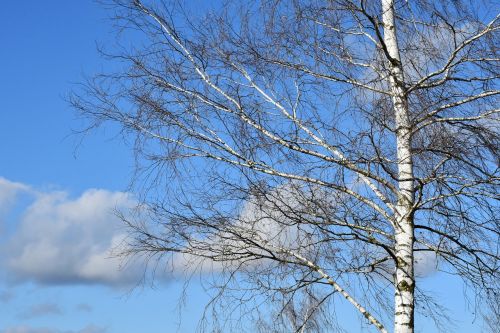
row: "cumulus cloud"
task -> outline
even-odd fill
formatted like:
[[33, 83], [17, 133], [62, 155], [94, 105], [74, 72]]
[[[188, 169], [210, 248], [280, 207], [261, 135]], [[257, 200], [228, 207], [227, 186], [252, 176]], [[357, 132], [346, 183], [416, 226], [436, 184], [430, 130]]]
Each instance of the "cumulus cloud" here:
[[[128, 211], [138, 204], [129, 193], [94, 189], [87, 190], [78, 197], [71, 197], [68, 193], [61, 191], [50, 191], [42, 192], [34, 190], [29, 186], [0, 178], [0, 199], [11, 204], [17, 193], [22, 191], [29, 192], [34, 198], [21, 216], [16, 228], [4, 244], [0, 245], [0, 266], [9, 282], [16, 283], [31, 281], [43, 284], [102, 284], [114, 287], [132, 285], [140, 282], [145, 271], [140, 261], [132, 262], [124, 267], [122, 260], [111, 256], [112, 250], [121, 244], [127, 236], [120, 220], [113, 214], [113, 210]], [[305, 233], [300, 231], [282, 215], [284, 211], [300, 209], [303, 193], [292, 184], [286, 184], [270, 192], [271, 198], [262, 202], [255, 198], [250, 199], [242, 209], [238, 226], [245, 232], [259, 237], [276, 246], [296, 247], [307, 248], [308, 241]], [[221, 271], [221, 264], [208, 261], [189, 254], [173, 256], [170, 273], [161, 272], [155, 276], [160, 280], [170, 277], [172, 273], [183, 271]], [[426, 255], [417, 258], [417, 272], [420, 276], [430, 274], [435, 268], [435, 258]], [[220, 242], [220, 246], [236, 245], [230, 242]], [[88, 308], [81, 306], [78, 310], [83, 311]]]
[[36, 304], [32, 306], [28, 309], [20, 313], [18, 316], [21, 319], [31, 319], [37, 317], [45, 316], [50, 315], [61, 315], [62, 311], [58, 305], [54, 303], [42, 303], [40, 304]]
[[0, 266], [9, 282], [18, 283], [28, 281], [32, 281], [44, 284], [92, 284], [96, 283], [115, 286], [139, 283], [143, 273], [143, 267], [137, 262], [122, 268], [122, 259], [110, 257], [111, 251], [125, 239], [126, 235], [119, 220], [113, 213], [115, 209], [126, 211], [136, 206], [136, 202], [130, 194], [123, 192], [116, 192], [99, 189], [90, 189], [73, 199], [68, 193], [61, 191], [42, 192], [33, 190], [27, 185], [10, 182], [0, 178], [0, 200], [10, 201], [17, 191], [30, 191], [33, 200], [21, 215], [14, 231], [0, 248]]
[[106, 328], [93, 325], [89, 325], [79, 330], [63, 330], [47, 328], [38, 328], [26, 326], [18, 326], [14, 327], [6, 328], [0, 331], [0, 333], [103, 333], [108, 332]]

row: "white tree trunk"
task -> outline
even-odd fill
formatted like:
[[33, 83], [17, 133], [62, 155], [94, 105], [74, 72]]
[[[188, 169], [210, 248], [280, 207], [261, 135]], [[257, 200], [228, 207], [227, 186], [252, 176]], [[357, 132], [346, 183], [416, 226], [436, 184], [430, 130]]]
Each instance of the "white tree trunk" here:
[[391, 72], [390, 80], [396, 124], [399, 190], [396, 212], [395, 235], [395, 254], [397, 259], [395, 277], [395, 308], [394, 333], [413, 333], [414, 329], [414, 288], [415, 290], [413, 259], [414, 230], [412, 209], [414, 202], [413, 167], [411, 152], [411, 141], [409, 112], [403, 84], [403, 73], [397, 40], [394, 16], [394, 0], [382, 0], [384, 35], [385, 46], [389, 57]]

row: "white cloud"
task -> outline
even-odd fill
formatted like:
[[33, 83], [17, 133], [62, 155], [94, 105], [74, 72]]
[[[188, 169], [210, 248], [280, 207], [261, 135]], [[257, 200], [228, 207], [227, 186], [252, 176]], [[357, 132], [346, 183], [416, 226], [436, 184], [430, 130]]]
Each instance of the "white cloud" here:
[[[102, 284], [110, 286], [129, 286], [140, 282], [144, 273], [143, 263], [139, 260], [131, 262], [123, 268], [121, 259], [111, 257], [111, 251], [125, 240], [126, 234], [121, 222], [113, 213], [115, 209], [126, 211], [136, 206], [137, 202], [128, 193], [94, 189], [87, 190], [78, 197], [72, 198], [64, 191], [55, 191], [41, 192], [21, 183], [16, 183], [0, 178], [0, 198], [11, 203], [16, 192], [22, 191], [29, 192], [33, 197], [33, 202], [24, 210], [16, 229], [9, 237], [5, 244], [0, 245], [0, 267], [9, 281], [15, 283], [30, 281], [46, 284]], [[304, 208], [299, 204], [308, 195], [292, 184], [286, 184], [271, 191], [268, 198], [262, 202], [256, 197], [251, 198], [242, 209], [239, 222], [235, 226], [242, 234], [257, 235], [274, 246], [297, 247], [306, 250], [311, 239], [307, 238], [306, 230], [298, 230], [284, 213]], [[174, 256], [170, 268], [172, 272], [168, 273], [164, 269], [157, 270], [156, 279], [162, 280], [179, 272], [216, 272], [222, 269], [223, 264], [201, 259], [197, 256], [188, 254]], [[429, 275], [435, 268], [436, 258], [417, 252], [416, 271], [419, 276]], [[230, 238], [223, 242], [217, 240], [213, 243], [223, 247], [239, 246], [238, 240]]]
[[437, 272], [438, 263], [438, 259], [435, 252], [427, 251], [415, 251], [415, 273], [417, 277], [423, 277], [428, 276], [436, 272]]
[[[240, 213], [239, 219], [235, 224], [234, 228], [240, 234], [249, 239], [256, 237], [271, 246], [279, 248], [287, 248], [303, 254], [307, 251], [310, 245], [315, 243], [316, 239], [312, 238], [307, 225], [303, 225], [299, 228], [293, 221], [295, 212], [308, 211], [304, 204], [313, 191], [315, 199], [334, 205], [343, 198], [336, 198], [329, 193], [325, 193], [320, 189], [312, 189], [302, 188], [294, 182], [290, 182], [272, 189], [264, 198], [252, 196], [245, 203]], [[200, 272], [217, 272], [222, 270], [226, 267], [232, 267], [231, 263], [214, 262], [208, 259], [198, 257], [191, 254], [178, 254], [173, 257], [172, 267], [174, 271], [192, 271], [196, 269]], [[415, 251], [415, 273], [417, 277], [425, 277], [431, 275], [437, 271], [438, 260], [435, 252], [425, 251]], [[221, 237], [217, 237], [212, 241], [210, 249], [217, 249], [220, 253], [224, 247], [243, 248], [258, 253], [263, 250], [257, 248], [253, 248], [248, 244], [244, 244], [230, 235], [222, 233]], [[266, 259], [250, 262], [250, 265], [265, 265]], [[395, 268], [391, 262], [387, 270], [390, 271]], [[209, 257], [214, 254], [208, 251], [203, 254]], [[379, 257], [383, 257], [386, 255], [384, 251]], [[233, 265], [237, 265], [239, 261], [237, 260]], [[378, 250], [373, 248], [375, 254]]]
[[[117, 258], [110, 258], [110, 251], [125, 238], [125, 233], [118, 218], [113, 213], [114, 209], [127, 211], [137, 204], [129, 194], [122, 192], [115, 192], [99, 189], [89, 189], [78, 197], [72, 198], [65, 192], [59, 191], [43, 192], [30, 190], [33, 200], [23, 213], [15, 230], [0, 248], [0, 264], [8, 280], [15, 283], [30, 281], [46, 284], [88, 284], [97, 283], [115, 286], [139, 283], [144, 270], [137, 261], [120, 270], [122, 261]], [[28, 190], [29, 186], [8, 181], [0, 177], [0, 196], [5, 202], [11, 199], [16, 190]]]
[[299, 209], [300, 198], [295, 198], [298, 194], [298, 190], [288, 183], [286, 185], [278, 187], [270, 192], [268, 197], [263, 200], [253, 197], [248, 200], [245, 204], [240, 215], [241, 222], [239, 223], [239, 227], [248, 228], [250, 232], [254, 232], [259, 235], [259, 238], [276, 246], [288, 247], [293, 244], [297, 243], [296, 237], [297, 232], [296, 228], [288, 226], [291, 221], [283, 212], [291, 213], [295, 209]]
[[[305, 199], [310, 193], [311, 189], [302, 188], [299, 183], [289, 182], [270, 190], [266, 195], [251, 196], [243, 205], [238, 218], [231, 229], [245, 239], [258, 239], [258, 243], [276, 248], [288, 248], [298, 252], [307, 251], [313, 241], [308, 231], [309, 229], [307, 225], [298, 226], [293, 219], [298, 217], [293, 215], [305, 209], [304, 205]], [[242, 260], [238, 255], [230, 256], [229, 253], [238, 253], [237, 249], [243, 249], [256, 253], [268, 254], [260, 247], [251, 245], [230, 233], [222, 231], [220, 234], [214, 235], [211, 240], [206, 240], [206, 249], [200, 249], [195, 252], [203, 255], [189, 254], [174, 254], [171, 267], [174, 272], [183, 271], [189, 273], [193, 272], [210, 273], [219, 272], [227, 268], [233, 268], [238, 266]], [[262, 259], [245, 263], [247, 268], [266, 265], [268, 259]], [[228, 253], [226, 261], [213, 261], [207, 258], [214, 256], [219, 256], [223, 253]], [[325, 194], [319, 189], [313, 189], [318, 198]], [[330, 196], [329, 200], [334, 201]]]

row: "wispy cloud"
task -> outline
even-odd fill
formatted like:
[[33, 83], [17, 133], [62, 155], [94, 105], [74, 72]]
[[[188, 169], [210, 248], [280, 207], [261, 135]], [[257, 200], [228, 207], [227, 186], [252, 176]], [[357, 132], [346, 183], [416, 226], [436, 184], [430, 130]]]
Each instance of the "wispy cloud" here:
[[18, 326], [6, 328], [0, 331], [0, 333], [103, 333], [108, 332], [106, 328], [93, 325], [89, 325], [79, 330], [62, 330], [50, 328], [38, 328], [26, 326]]
[[88, 304], [84, 303], [80, 303], [75, 306], [76, 310], [82, 312], [92, 312], [93, 310], [92, 306]]
[[[93, 326], [95, 325], [90, 325], [74, 333], [104, 333], [108, 330], [107, 329], [103, 327]], [[72, 332], [68, 332], [66, 333], [70, 333]]]
[[0, 292], [0, 302], [5, 303], [7, 303], [11, 301], [15, 296], [13, 292], [9, 291], [2, 291], [4, 292]]
[[45, 328], [36, 328], [25, 326], [15, 326], [17, 327], [12, 327], [4, 329], [5, 330], [0, 331], [0, 333], [60, 333], [59, 331], [51, 329]]
[[28, 309], [20, 313], [18, 316], [21, 319], [31, 319], [36, 317], [40, 317], [50, 315], [62, 315], [62, 311], [58, 305], [54, 303], [42, 303], [40, 304], [36, 304], [32, 306]]
[[2, 177], [0, 177], [0, 214], [6, 210], [15, 202], [16, 198], [19, 193], [24, 192], [30, 191], [30, 187], [24, 184], [16, 182], [13, 182]]

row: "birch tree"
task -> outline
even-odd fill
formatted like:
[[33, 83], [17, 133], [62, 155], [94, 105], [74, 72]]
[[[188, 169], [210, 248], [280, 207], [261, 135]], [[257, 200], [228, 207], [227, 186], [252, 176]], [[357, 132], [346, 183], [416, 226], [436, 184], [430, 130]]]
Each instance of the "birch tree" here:
[[127, 140], [132, 138], [137, 160], [136, 184], [143, 201], [141, 218], [123, 218], [130, 231], [130, 240], [120, 253], [162, 259], [161, 263], [178, 270], [182, 266], [197, 271], [219, 291], [210, 304], [211, 327], [242, 330], [249, 328], [230, 319], [244, 317], [263, 331], [325, 332], [337, 330], [343, 324], [335, 315], [334, 302], [345, 302], [378, 332], [411, 333], [419, 324], [414, 322], [415, 311], [434, 317], [438, 328], [443, 317], [438, 300], [418, 287], [415, 268], [418, 258], [435, 257], [437, 270], [460, 277], [478, 306], [490, 305], [488, 314], [493, 328], [499, 317], [499, 128], [498, 100], [500, 7], [493, 1], [313, 0], [200, 3], [118, 0], [110, 2], [122, 40], [121, 46], [102, 53], [111, 60], [115, 69], [88, 80], [70, 99], [73, 106], [91, 121], [90, 127], [109, 121], [119, 124]]

